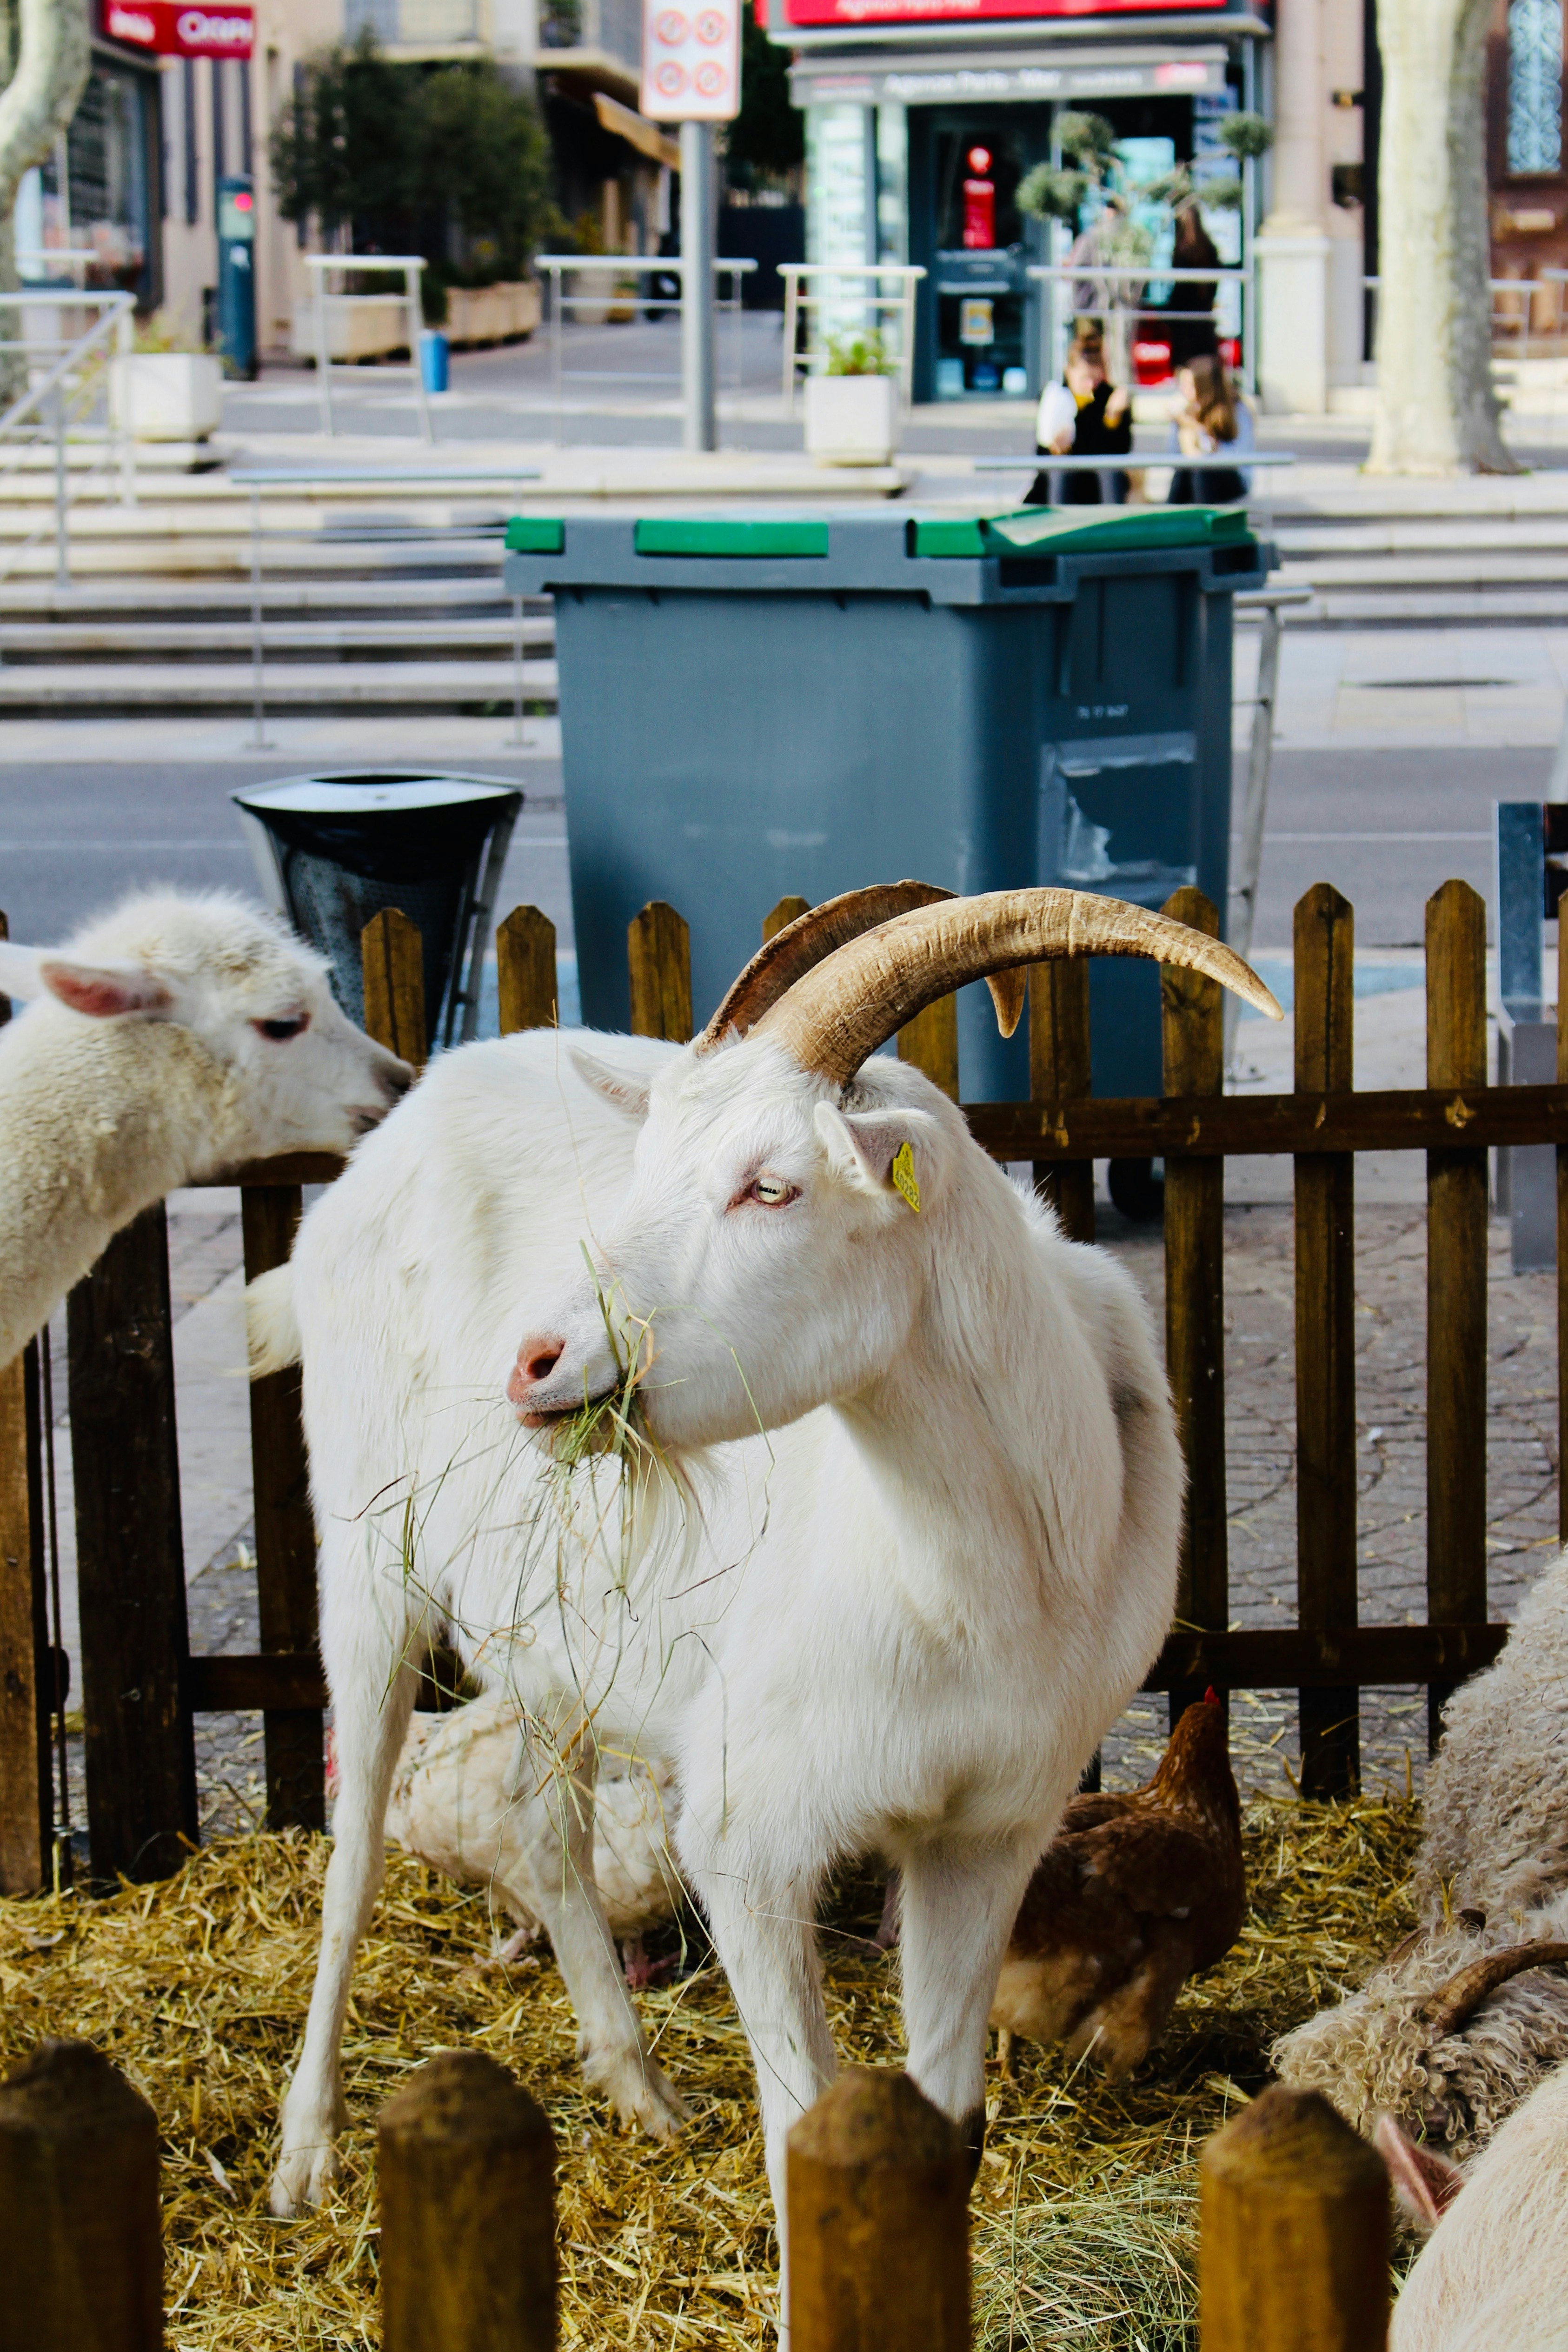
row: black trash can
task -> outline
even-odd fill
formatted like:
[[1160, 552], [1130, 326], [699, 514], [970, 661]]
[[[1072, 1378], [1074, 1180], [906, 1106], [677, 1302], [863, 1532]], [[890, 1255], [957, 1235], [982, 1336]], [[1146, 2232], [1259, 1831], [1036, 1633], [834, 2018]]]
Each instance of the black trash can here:
[[[626, 927], [648, 898], [668, 899], [690, 923], [694, 1013], [703, 1022], [758, 942], [763, 915], [785, 894], [817, 902], [857, 886], [910, 875], [964, 893], [1055, 883], [1158, 906], [1178, 887], [1194, 882], [1226, 909], [1231, 765], [1232, 594], [1264, 582], [1272, 559], [1238, 514], [1191, 509], [1040, 511], [985, 519], [882, 511], [681, 519], [520, 518], [509, 527], [505, 584], [513, 596], [553, 593], [568, 838], [584, 1018], [590, 1025], [624, 1029], [628, 1016]], [[1161, 1092], [1158, 975], [1152, 967], [1102, 959], [1093, 966], [1094, 1091], [1104, 1096]], [[1026, 1038], [1000, 1041], [983, 987], [960, 995], [961, 1079], [966, 1099], [1015, 1099], [1028, 1094]]]
[[505, 782], [473, 775], [411, 771], [354, 771], [292, 778], [234, 793], [263, 896], [331, 962], [332, 990], [344, 1012], [362, 1027], [364, 1018], [361, 933], [374, 915], [394, 905], [420, 929], [427, 1028], [431, 1046], [475, 1036], [490, 913], [523, 793]]

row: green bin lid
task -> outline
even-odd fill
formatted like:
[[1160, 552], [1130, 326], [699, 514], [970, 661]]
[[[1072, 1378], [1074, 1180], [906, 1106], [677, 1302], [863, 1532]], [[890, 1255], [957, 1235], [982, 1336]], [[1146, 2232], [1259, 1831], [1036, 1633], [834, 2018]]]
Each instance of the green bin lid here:
[[1082, 508], [1027, 509], [1011, 514], [984, 519], [981, 527], [984, 551], [987, 554], [1048, 553], [1166, 548], [1244, 542], [1252, 537], [1247, 515], [1243, 509], [1194, 506], [1167, 508], [1123, 507], [1086, 512]]
[[830, 545], [827, 521], [795, 518], [739, 518], [646, 519], [636, 523], [634, 544], [638, 555], [672, 557], [797, 558], [826, 558]]
[[508, 521], [504, 544], [509, 553], [561, 554], [564, 547], [564, 522], [560, 519], [531, 517], [514, 517]]

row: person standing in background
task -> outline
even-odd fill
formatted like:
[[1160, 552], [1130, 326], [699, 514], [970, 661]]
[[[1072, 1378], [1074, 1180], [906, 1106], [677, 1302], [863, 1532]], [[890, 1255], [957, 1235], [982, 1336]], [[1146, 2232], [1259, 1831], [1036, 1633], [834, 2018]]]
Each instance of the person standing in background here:
[[[1216, 355], [1218, 347], [1213, 315], [1218, 279], [1173, 281], [1164, 310], [1173, 373], [1179, 372], [1196, 357]], [[1180, 269], [1219, 268], [1221, 257], [1204, 226], [1197, 202], [1190, 200], [1175, 213], [1173, 266]]]
[[[1097, 321], [1079, 320], [1068, 354], [1062, 385], [1048, 385], [1041, 397], [1037, 425], [1037, 456], [1128, 457], [1132, 449], [1131, 394], [1128, 387], [1111, 385], [1106, 371], [1103, 340]], [[1023, 503], [1029, 505], [1124, 503], [1128, 493], [1128, 477], [1122, 470], [1054, 472], [1047, 467], [1037, 474]]]

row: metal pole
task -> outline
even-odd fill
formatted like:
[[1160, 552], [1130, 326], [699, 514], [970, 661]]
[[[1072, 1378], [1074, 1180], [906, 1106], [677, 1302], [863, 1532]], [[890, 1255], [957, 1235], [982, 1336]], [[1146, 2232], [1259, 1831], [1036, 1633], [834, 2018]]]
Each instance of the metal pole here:
[[524, 666], [525, 655], [523, 600], [521, 595], [514, 599], [513, 666], [513, 687], [515, 720], [512, 742], [516, 748], [525, 748], [524, 716], [525, 706], [524, 685]]
[[264, 692], [262, 621], [261, 558], [258, 488], [250, 487], [250, 548], [253, 691], [253, 748], [268, 748], [264, 731]]
[[129, 299], [117, 317], [115, 330], [116, 352], [123, 390], [116, 415], [121, 505], [134, 507], [136, 500], [134, 439], [131, 428], [131, 363], [134, 348], [134, 316]]
[[[1282, 625], [1279, 606], [1270, 603], [1262, 611], [1257, 699], [1251, 738], [1238, 877], [1231, 889], [1236, 908], [1229, 942], [1244, 960], [1249, 955], [1255, 918], [1270, 778]], [[1224, 1048], [1226, 1064], [1233, 1057], [1239, 1003], [1226, 999]]]
[[330, 378], [329, 340], [327, 320], [327, 269], [318, 268], [312, 272], [315, 285], [315, 322], [321, 430], [331, 438], [334, 433]]
[[683, 447], [689, 451], [712, 451], [717, 446], [714, 376], [714, 261], [716, 236], [711, 126], [705, 122], [688, 122], [680, 125], [681, 189]]
[[552, 265], [552, 359], [554, 405], [554, 445], [561, 447], [563, 442], [563, 279], [560, 265]]
[[421, 343], [423, 322], [421, 287], [422, 266], [405, 268], [405, 277], [411, 357], [423, 439], [432, 444], [436, 437], [425, 383]]
[[57, 540], [56, 584], [58, 588], [68, 588], [70, 581], [69, 563], [65, 404], [63, 386], [56, 385], [52, 396], [52, 405], [55, 444], [55, 511]]

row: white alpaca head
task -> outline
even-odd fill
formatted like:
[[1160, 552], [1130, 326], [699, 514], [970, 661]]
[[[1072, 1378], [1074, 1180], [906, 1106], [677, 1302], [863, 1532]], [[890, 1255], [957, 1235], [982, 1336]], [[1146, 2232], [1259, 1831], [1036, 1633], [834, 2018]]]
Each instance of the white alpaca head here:
[[528, 1423], [542, 1424], [619, 1387], [629, 1364], [640, 1368], [637, 1391], [653, 1434], [675, 1445], [706, 1444], [785, 1424], [822, 1403], [856, 1397], [895, 1363], [905, 1348], [963, 1160], [1001, 1187], [953, 1108], [918, 1071], [879, 1056], [845, 1090], [800, 1069], [776, 1044], [761, 1037], [710, 1055], [684, 1054], [644, 1092], [631, 1090], [584, 1055], [575, 1056], [581, 1076], [640, 1123], [629, 1190], [612, 1227], [595, 1238], [594, 1262], [556, 1297], [540, 1303], [507, 1391]]
[[29, 1002], [26, 1029], [47, 1024], [58, 1034], [86, 1022], [130, 1026], [167, 1023], [185, 1031], [202, 1048], [217, 1083], [214, 1142], [226, 1160], [259, 1157], [297, 1149], [344, 1150], [381, 1118], [413, 1080], [409, 1067], [353, 1027], [331, 996], [324, 961], [269, 915], [227, 895], [163, 892], [134, 895], [53, 950], [0, 943], [0, 991]]

